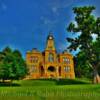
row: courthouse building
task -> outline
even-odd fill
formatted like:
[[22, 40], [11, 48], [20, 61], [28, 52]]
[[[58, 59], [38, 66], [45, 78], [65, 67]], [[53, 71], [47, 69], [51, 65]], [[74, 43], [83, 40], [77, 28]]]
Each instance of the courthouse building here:
[[46, 45], [46, 47], [44, 51], [42, 52], [39, 51], [35, 48], [30, 51], [27, 51], [26, 56], [26, 60], [27, 66], [29, 70], [29, 75], [26, 77], [29, 79], [33, 79], [48, 78], [66, 78], [73, 79], [75, 78], [74, 67], [73, 57], [70, 53], [69, 54], [66, 50], [61, 53], [58, 54], [56, 49], [55, 46], [54, 38], [52, 34], [49, 34], [47, 38]]

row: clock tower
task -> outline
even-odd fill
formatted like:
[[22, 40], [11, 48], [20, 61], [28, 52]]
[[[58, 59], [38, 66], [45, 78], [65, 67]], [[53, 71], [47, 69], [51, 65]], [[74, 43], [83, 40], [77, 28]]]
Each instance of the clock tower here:
[[45, 53], [45, 62], [53, 63], [56, 62], [56, 50], [55, 46], [54, 39], [53, 35], [50, 33], [47, 38], [46, 46]]
[[55, 51], [56, 49], [55, 50], [54, 38], [52, 34], [50, 33], [47, 38], [46, 50], [53, 51], [51, 50]]

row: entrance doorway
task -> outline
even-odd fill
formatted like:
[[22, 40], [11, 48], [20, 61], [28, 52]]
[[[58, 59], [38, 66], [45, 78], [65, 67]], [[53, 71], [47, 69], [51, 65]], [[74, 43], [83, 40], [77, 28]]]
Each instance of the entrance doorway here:
[[56, 70], [54, 66], [49, 66], [48, 69], [49, 72], [55, 72], [55, 70]]

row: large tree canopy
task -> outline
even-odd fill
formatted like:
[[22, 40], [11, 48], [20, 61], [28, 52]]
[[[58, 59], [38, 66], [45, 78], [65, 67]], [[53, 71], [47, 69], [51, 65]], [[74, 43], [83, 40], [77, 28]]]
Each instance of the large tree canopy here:
[[[92, 82], [96, 83], [100, 83], [100, 78], [98, 74], [98, 67], [100, 67], [100, 62], [99, 64], [100, 59], [99, 61], [100, 55], [99, 55], [100, 53], [100, 46], [97, 46], [100, 44], [96, 45], [98, 44], [93, 41], [94, 40], [93, 35], [95, 34], [97, 37], [96, 41], [99, 41], [100, 37], [100, 18], [98, 17], [96, 18], [92, 13], [92, 11], [96, 8], [92, 6], [86, 6], [84, 7], [74, 7], [73, 10], [76, 16], [75, 17], [75, 21], [70, 23], [70, 24], [67, 29], [67, 30], [73, 34], [81, 34], [76, 38], [67, 38], [68, 42], [70, 42], [71, 43], [69, 47], [68, 47], [71, 51], [73, 50], [77, 50], [78, 47], [80, 50], [80, 51], [84, 52], [85, 56], [85, 62], [93, 69], [94, 75], [94, 81]], [[98, 48], [99, 50], [97, 50]]]
[[7, 80], [12, 80], [17, 79], [24, 78], [27, 73], [27, 69], [26, 64], [23, 58], [22, 57], [21, 53], [19, 52], [21, 51], [15, 50], [13, 51], [11, 48], [7, 47], [1, 52], [0, 53], [0, 79], [4, 80], [2, 81]]

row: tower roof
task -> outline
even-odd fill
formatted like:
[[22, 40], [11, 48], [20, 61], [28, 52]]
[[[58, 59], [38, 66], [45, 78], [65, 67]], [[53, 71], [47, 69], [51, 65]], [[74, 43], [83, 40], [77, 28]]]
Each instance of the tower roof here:
[[33, 47], [32, 52], [40, 52], [36, 49], [38, 48], [34, 48]]
[[50, 32], [47, 38], [46, 46], [46, 50], [51, 50], [49, 51], [54, 50], [55, 50], [54, 38], [52, 33]]
[[47, 38], [48, 39], [52, 40], [53, 38], [54, 40], [53, 34], [54, 33], [50, 32]]

